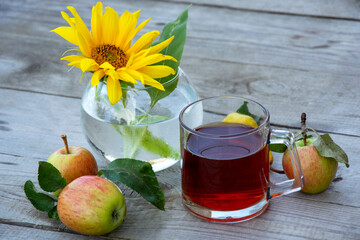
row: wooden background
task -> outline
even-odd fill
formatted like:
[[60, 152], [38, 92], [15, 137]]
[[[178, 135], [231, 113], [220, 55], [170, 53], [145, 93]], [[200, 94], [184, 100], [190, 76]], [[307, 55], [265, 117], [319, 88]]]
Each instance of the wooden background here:
[[[162, 212], [151, 206], [136, 194], [123, 187], [129, 211], [125, 221], [117, 230], [105, 236], [96, 238], [77, 234], [33, 208], [24, 195], [23, 185], [28, 178], [36, 182], [38, 161], [47, 159], [51, 153], [62, 146], [60, 134], [67, 134], [71, 145], [79, 145], [89, 148], [81, 131], [80, 122], [80, 98], [87, 82], [79, 82], [80, 70], [67, 71], [69, 67], [58, 59], [70, 44], [49, 30], [66, 24], [59, 13], [69, 5], [74, 6], [85, 21], [90, 24], [91, 8], [95, 1], [11, 0], [0, 0], [0, 239], [215, 239], [360, 239], [360, 89], [360, 1], [356, 0], [300, 0], [296, 1], [206, 0], [189, 1], [183, 0], [103, 0], [105, 6], [110, 6], [119, 12], [142, 10], [140, 21], [153, 17], [144, 32], [156, 29], [161, 30], [164, 24], [174, 19], [187, 6], [192, 3], [189, 14], [188, 35], [181, 66], [191, 79], [200, 96], [229, 95], [248, 97], [263, 103], [271, 112], [271, 123], [274, 128], [289, 128], [297, 131], [300, 126], [300, 113], [307, 112], [309, 125], [321, 132], [328, 132], [347, 153], [350, 161], [350, 169], [340, 164], [336, 179], [325, 192], [315, 195], [298, 193], [273, 200], [265, 213], [256, 219], [243, 223], [227, 225], [209, 223], [198, 219], [189, 214], [181, 204], [180, 169], [179, 164], [157, 174], [166, 198], [166, 211]], [[276, 166], [280, 165], [280, 156], [275, 156]], [[105, 167], [104, 162], [98, 160], [100, 167]], [[272, 174], [276, 179], [281, 177]]]

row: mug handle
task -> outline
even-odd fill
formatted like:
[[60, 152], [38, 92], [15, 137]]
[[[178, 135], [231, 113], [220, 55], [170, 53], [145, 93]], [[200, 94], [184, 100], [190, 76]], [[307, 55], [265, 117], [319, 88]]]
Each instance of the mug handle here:
[[[304, 178], [301, 166], [295, 144], [295, 137], [293, 133], [289, 131], [285, 130], [280, 130], [274, 129], [276, 130], [271, 130], [270, 139], [270, 143], [281, 144], [285, 144], [289, 151], [291, 159], [293, 171], [294, 171], [294, 179], [291, 179], [280, 182], [270, 184], [270, 188], [268, 192], [268, 199], [275, 198], [284, 195], [299, 191], [303, 188], [304, 184]], [[279, 190], [279, 192], [272, 194], [269, 192], [275, 190]]]

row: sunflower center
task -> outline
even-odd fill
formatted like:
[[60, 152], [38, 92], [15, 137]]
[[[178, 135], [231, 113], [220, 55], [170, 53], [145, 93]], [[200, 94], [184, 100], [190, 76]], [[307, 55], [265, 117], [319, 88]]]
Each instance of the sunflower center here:
[[128, 59], [125, 53], [119, 48], [114, 45], [112, 45], [106, 44], [108, 45], [103, 45], [96, 47], [92, 48], [91, 53], [91, 57], [100, 65], [104, 63], [104, 62], [108, 62], [117, 69], [123, 67], [125, 67], [128, 60]]

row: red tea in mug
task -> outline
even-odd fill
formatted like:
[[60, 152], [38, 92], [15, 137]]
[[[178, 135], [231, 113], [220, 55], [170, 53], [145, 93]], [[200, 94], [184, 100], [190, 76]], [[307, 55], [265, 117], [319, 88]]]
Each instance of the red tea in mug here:
[[264, 199], [269, 183], [269, 151], [268, 146], [264, 143], [264, 139], [259, 132], [236, 137], [236, 134], [241, 134], [254, 128], [245, 125], [219, 122], [205, 125], [199, 127], [195, 130], [204, 134], [209, 134], [219, 136], [232, 135], [235, 137], [226, 137], [226, 139], [219, 137], [203, 137], [190, 133], [185, 146], [182, 150], [182, 190], [185, 197], [194, 203], [214, 210], [227, 211], [243, 209], [251, 206]]

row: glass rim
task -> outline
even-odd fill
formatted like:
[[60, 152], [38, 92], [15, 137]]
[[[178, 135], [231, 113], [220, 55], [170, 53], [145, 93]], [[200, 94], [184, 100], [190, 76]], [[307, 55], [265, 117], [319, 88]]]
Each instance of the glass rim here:
[[[269, 123], [270, 115], [269, 111], [261, 104], [258, 102], [247, 98], [234, 96], [224, 95], [220, 95], [222, 96], [214, 96], [200, 99], [189, 104], [182, 109], [179, 115], [179, 120], [181, 127], [185, 128], [185, 129], [193, 134], [200, 136], [206, 137], [217, 138], [230, 138], [234, 137], [245, 136], [259, 131], [262, 129]], [[205, 133], [197, 131], [194, 129], [187, 126], [183, 120], [183, 116], [186, 110], [198, 103], [201, 102], [208, 100], [215, 99], [218, 98], [222, 98], [241, 99], [245, 101], [253, 103], [257, 105], [266, 113], [266, 117], [264, 121], [257, 127], [241, 133], [231, 134], [222, 135], [212, 134]]]

